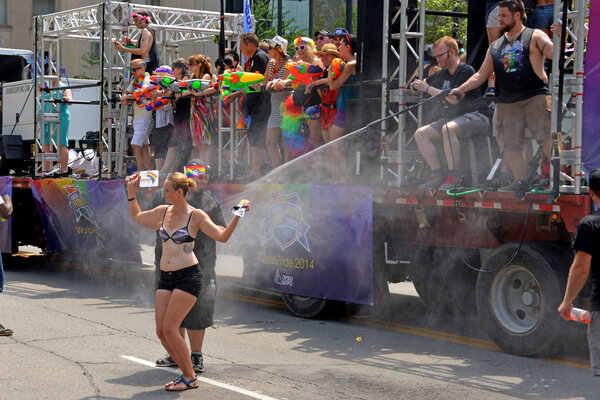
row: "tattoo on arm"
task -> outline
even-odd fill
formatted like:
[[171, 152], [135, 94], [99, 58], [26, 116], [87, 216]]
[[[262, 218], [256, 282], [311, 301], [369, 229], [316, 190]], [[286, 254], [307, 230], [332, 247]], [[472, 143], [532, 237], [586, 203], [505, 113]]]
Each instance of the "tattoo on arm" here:
[[186, 253], [190, 253], [192, 252], [194, 247], [193, 244], [189, 243], [186, 243], [183, 248], [184, 252]]
[[541, 52], [543, 56], [544, 53], [544, 50], [548, 43], [546, 40], [541, 48]]

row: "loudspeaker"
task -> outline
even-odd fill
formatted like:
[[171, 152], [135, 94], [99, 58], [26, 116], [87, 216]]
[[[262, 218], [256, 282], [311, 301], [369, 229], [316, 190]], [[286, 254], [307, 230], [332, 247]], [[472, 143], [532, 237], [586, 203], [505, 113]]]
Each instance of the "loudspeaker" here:
[[0, 139], [2, 143], [2, 158], [12, 160], [22, 160], [26, 157], [21, 135], [2, 135]]

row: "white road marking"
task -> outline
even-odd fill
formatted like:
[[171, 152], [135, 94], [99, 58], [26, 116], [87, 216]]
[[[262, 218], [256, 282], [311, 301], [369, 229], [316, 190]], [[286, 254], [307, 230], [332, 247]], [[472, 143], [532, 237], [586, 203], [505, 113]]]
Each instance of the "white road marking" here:
[[[208, 384], [226, 389], [232, 391], [237, 392], [256, 399], [265, 400], [278, 400], [278, 399], [264, 395], [241, 388], [232, 385], [207, 378], [197, 376], [197, 380]], [[147, 361], [133, 356], [121, 355], [121, 357], [130, 361], [153, 368], [157, 368], [154, 362]], [[181, 374], [180, 370], [176, 368], [168, 368], [160, 367], [160, 369], [171, 372], [175, 374]]]

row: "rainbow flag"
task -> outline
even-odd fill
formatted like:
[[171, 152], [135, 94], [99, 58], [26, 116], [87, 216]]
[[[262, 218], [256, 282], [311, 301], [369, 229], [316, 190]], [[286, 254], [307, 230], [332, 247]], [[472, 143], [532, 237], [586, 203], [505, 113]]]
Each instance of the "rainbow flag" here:
[[205, 166], [203, 165], [195, 165], [193, 166], [185, 166], [184, 168], [184, 172], [187, 178], [188, 177], [197, 176], [205, 174], [206, 170]]

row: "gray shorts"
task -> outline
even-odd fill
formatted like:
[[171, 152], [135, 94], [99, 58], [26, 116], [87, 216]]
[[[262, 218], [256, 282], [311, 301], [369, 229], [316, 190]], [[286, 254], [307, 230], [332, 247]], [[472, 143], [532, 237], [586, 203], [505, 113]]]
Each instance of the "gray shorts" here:
[[592, 314], [592, 320], [587, 327], [587, 331], [588, 343], [590, 354], [590, 363], [592, 370], [593, 376], [600, 376], [600, 312], [595, 310]]
[[280, 128], [283, 118], [281, 114], [281, 105], [290, 94], [289, 92], [275, 92], [271, 94], [271, 113], [268, 120], [267, 127], [268, 129], [273, 128]]
[[450, 121], [443, 119], [433, 122], [427, 126], [439, 133], [441, 136], [443, 127], [448, 122], [453, 122], [459, 126], [461, 131], [460, 138], [467, 138], [473, 135], [487, 133], [490, 126], [490, 121], [488, 117], [478, 111], [468, 113], [461, 115]]

